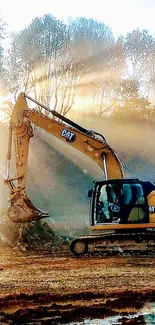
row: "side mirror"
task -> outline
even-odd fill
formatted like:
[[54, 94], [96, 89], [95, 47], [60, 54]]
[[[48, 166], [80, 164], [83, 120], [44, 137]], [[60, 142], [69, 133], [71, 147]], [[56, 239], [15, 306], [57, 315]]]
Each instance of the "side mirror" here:
[[88, 197], [91, 198], [93, 193], [93, 189], [92, 188], [88, 190]]

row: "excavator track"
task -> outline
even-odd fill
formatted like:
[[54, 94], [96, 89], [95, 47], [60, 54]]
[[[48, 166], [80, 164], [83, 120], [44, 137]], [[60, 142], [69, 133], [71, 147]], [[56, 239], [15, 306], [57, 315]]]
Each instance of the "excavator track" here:
[[70, 245], [70, 250], [73, 255], [78, 257], [83, 256], [94, 256], [98, 255], [105, 256], [146, 256], [155, 256], [155, 228], [152, 229], [143, 231], [143, 232], [134, 231], [130, 232], [111, 232], [98, 235], [94, 235], [85, 237], [80, 237], [73, 240]]

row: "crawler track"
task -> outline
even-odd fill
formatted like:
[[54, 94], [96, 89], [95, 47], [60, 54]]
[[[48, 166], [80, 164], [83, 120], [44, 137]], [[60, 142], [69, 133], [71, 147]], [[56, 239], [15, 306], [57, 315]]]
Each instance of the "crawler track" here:
[[84, 237], [80, 237], [73, 240], [70, 246], [71, 251], [74, 256], [95, 255], [114, 256], [118, 255], [129, 256], [155, 256], [155, 230], [153, 229], [140, 232], [135, 231], [129, 232], [111, 232], [93, 236], [95, 235]]

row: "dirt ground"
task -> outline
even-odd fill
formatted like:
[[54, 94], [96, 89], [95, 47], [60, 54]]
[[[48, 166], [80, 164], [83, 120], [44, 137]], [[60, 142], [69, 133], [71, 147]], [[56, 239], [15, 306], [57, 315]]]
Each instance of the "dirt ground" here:
[[[50, 254], [32, 253], [13, 248], [0, 246], [0, 324], [52, 324], [69, 323], [74, 320], [79, 321], [85, 318], [92, 318], [96, 317], [103, 318], [110, 316], [121, 315], [122, 319], [120, 324], [135, 324], [128, 316], [138, 312], [141, 314], [145, 306], [149, 306], [155, 302], [155, 258], [136, 257], [87, 257], [77, 258], [72, 256], [68, 249], [64, 253]], [[137, 324], [144, 324], [142, 315], [140, 315], [136, 323]]]

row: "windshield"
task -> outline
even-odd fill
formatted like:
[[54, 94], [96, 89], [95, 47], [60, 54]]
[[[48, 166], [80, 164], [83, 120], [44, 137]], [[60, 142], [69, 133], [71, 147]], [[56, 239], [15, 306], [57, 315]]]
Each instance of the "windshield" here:
[[141, 184], [137, 183], [130, 184], [128, 183], [112, 183], [110, 184], [105, 184], [99, 187], [98, 188], [96, 199], [96, 204], [95, 208], [96, 216], [96, 222], [125, 222], [134, 222], [142, 220], [144, 217], [146, 204], [143, 191]]

